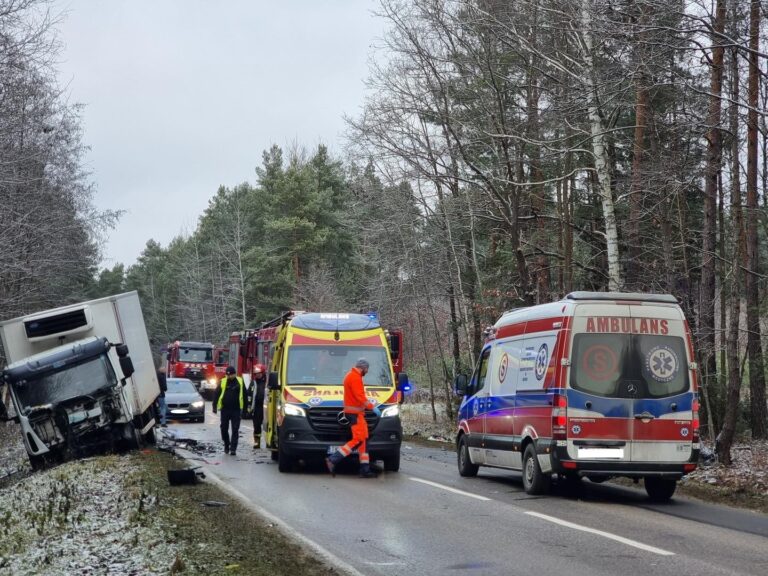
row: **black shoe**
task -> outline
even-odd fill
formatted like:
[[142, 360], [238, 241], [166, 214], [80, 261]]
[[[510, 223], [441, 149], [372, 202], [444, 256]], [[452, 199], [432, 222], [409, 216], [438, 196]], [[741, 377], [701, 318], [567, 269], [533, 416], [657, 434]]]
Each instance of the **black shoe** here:
[[328, 470], [332, 477], [335, 477], [335, 466], [331, 460], [330, 458], [326, 457], [325, 459], [325, 463]]
[[233, 456], [235, 456], [236, 455], [236, 451], [234, 450], [232, 450], [228, 453]]
[[224, 448], [224, 453], [229, 455], [230, 449], [229, 445], [225, 445]]
[[363, 471], [361, 470], [359, 474], [360, 479], [361, 478], [376, 478], [378, 477], [378, 473], [371, 469], [370, 469]]

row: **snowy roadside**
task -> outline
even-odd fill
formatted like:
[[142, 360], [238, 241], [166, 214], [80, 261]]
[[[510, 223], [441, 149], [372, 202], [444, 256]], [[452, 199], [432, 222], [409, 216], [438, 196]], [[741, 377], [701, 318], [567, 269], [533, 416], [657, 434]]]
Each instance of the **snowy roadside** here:
[[177, 574], [227, 574], [332, 576], [339, 573], [306, 553], [304, 549], [212, 484], [206, 482], [182, 486], [169, 486], [167, 470], [188, 468], [188, 463], [166, 452], [152, 449], [117, 455], [98, 456], [65, 463], [49, 469], [32, 473], [28, 466], [17, 426], [0, 424], [0, 470], [11, 471], [0, 484], [0, 573], [17, 576], [73, 574], [107, 576]]

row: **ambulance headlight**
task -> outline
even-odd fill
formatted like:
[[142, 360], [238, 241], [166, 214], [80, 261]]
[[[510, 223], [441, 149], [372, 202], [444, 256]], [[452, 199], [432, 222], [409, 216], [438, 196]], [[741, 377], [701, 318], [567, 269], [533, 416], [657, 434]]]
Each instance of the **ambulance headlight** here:
[[215, 388], [217, 383], [215, 378], [209, 378], [207, 381], [207, 387], [210, 388]]
[[399, 405], [392, 405], [382, 410], [381, 415], [382, 418], [390, 417], [394, 417], [399, 415]]
[[306, 417], [306, 413], [304, 409], [300, 407], [293, 404], [286, 404], [283, 406], [284, 414], [287, 416], [291, 416]]

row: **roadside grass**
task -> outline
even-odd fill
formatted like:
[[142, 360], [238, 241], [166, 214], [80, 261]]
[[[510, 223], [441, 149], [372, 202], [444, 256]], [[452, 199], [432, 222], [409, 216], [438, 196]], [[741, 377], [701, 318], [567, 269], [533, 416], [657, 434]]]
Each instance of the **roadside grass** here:
[[[258, 576], [327, 576], [340, 574], [337, 570], [326, 565], [241, 504], [214, 485], [203, 481], [193, 485], [170, 486], [167, 479], [167, 470], [188, 468], [188, 463], [163, 452], [148, 450], [136, 455], [136, 472], [125, 481], [138, 499], [156, 499], [156, 506], [145, 507], [133, 520], [141, 523], [145, 514], [158, 514], [163, 537], [173, 543], [178, 551], [176, 558], [169, 558], [170, 574], [193, 574], [220, 575], [244, 574]], [[204, 506], [204, 502], [223, 502], [223, 506]]]
[[676, 494], [680, 494], [700, 500], [707, 503], [713, 503], [740, 508], [768, 515], [768, 494], [754, 491], [744, 487], [737, 488], [714, 486], [704, 483], [692, 481], [678, 482]]

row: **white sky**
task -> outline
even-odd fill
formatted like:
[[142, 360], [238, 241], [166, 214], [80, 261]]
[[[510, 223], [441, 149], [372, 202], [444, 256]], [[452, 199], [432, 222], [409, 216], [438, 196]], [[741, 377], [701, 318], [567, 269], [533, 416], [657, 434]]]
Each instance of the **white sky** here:
[[103, 266], [134, 262], [150, 237], [165, 245], [177, 234], [191, 231], [219, 185], [233, 186], [244, 181], [255, 182], [254, 168], [261, 163], [261, 152], [273, 143], [286, 147], [295, 142], [312, 148], [322, 142], [339, 151], [344, 124], [342, 114], [357, 115], [361, 109], [370, 48], [382, 36], [383, 22], [372, 14], [378, 3], [372, 0], [62, 0], [55, 7], [68, 13], [58, 32], [66, 48], [61, 56], [60, 81], [68, 90], [70, 101], [86, 104], [83, 114], [84, 142], [92, 148], [86, 160], [96, 187], [95, 203], [100, 209], [127, 209], [105, 247]]

